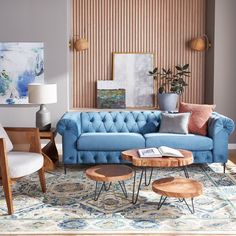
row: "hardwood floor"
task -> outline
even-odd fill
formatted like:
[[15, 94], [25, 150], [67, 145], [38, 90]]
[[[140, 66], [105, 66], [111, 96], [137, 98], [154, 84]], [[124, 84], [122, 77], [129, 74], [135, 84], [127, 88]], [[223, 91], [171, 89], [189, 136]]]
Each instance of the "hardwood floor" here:
[[[37, 236], [45, 235], [56, 236], [66, 236], [70, 235], [77, 236], [123, 236], [121, 235], [130, 236], [189, 236], [193, 235], [202, 236], [210, 236], [208, 235], [214, 236], [218, 236], [233, 235], [235, 236], [236, 234], [201, 234], [193, 234], [195, 233], [188, 234], [174, 233], [170, 233], [164, 234], [166, 233], [160, 234], [154, 234], [156, 233], [150, 234], [144, 234], [146, 233], [140, 234], [136, 233], [130, 234], [116, 234], [112, 233], [108, 234], [109, 233], [103, 234], [72, 234], [74, 233], [68, 234], [50, 234], [44, 233], [46, 234], [37, 234]], [[12, 234], [10, 235], [18, 236], [22, 236], [25, 234]], [[27, 234], [27, 236], [33, 236], [33, 234]], [[0, 236], [2, 235], [1, 233]]]
[[236, 164], [236, 149], [231, 149], [233, 150], [229, 150], [229, 160], [230, 160]]

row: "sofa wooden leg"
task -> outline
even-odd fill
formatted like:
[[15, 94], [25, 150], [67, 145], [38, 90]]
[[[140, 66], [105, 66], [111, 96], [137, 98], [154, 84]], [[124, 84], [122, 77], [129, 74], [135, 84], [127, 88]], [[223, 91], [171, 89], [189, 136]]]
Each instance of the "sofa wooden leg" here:
[[38, 172], [39, 176], [40, 183], [43, 194], [44, 193], [46, 192], [46, 185], [45, 174], [43, 166]]
[[64, 173], [66, 176], [67, 170], [65, 164], [64, 167]]
[[223, 172], [225, 175], [226, 169], [226, 163], [223, 163]]

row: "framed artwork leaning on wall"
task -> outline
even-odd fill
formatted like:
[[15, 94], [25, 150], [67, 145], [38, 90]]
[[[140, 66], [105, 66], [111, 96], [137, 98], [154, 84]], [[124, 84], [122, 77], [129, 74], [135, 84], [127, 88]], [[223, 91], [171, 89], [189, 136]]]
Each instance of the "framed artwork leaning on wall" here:
[[140, 52], [129, 53], [123, 52], [119, 53], [113, 52], [113, 81], [120, 83], [124, 86], [126, 93], [126, 107], [153, 107], [153, 80], [150, 79], [148, 75], [148, 71], [152, 70], [154, 62], [153, 61], [154, 56], [153, 53], [138, 53]]

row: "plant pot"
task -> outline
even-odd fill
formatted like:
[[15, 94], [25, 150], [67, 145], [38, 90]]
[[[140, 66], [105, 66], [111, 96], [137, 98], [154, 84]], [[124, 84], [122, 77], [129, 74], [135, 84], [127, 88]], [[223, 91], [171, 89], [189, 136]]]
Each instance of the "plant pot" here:
[[158, 93], [158, 101], [159, 109], [163, 111], [175, 111], [176, 109], [177, 104], [179, 97], [179, 95], [175, 93], [161, 93], [163, 94]]

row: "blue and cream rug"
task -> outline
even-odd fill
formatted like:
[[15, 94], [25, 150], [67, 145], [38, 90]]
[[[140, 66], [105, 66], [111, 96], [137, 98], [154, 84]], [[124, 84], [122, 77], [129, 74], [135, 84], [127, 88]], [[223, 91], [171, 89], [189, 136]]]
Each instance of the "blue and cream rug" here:
[[[102, 194], [97, 202], [93, 201], [93, 195], [95, 186], [94, 182], [87, 179], [83, 169], [69, 169], [65, 176], [61, 168], [46, 174], [47, 184], [47, 192], [45, 195], [41, 192], [37, 174], [20, 180], [14, 186], [14, 202], [15, 214], [11, 216], [6, 215], [7, 211], [2, 189], [0, 191], [0, 229], [1, 233], [43, 233], [47, 234], [52, 233], [73, 233], [80, 234], [91, 233], [100, 234], [112, 232], [117, 233], [169, 233], [173, 232], [180, 233], [236, 233], [236, 184], [235, 179], [236, 167], [232, 164], [228, 166], [227, 174], [222, 174], [222, 166], [216, 164], [207, 166], [197, 165], [188, 167], [190, 177], [199, 181], [204, 185], [204, 193], [202, 196], [195, 198], [195, 214], [191, 214], [185, 205], [176, 199], [172, 198], [167, 199], [161, 209], [157, 211], [157, 204], [159, 200], [159, 196], [151, 191], [151, 186], [142, 188], [139, 199], [136, 205], [130, 203], [132, 189], [133, 179], [126, 181], [126, 185], [130, 199], [125, 199], [118, 185], [114, 185], [109, 191]], [[184, 173], [181, 168], [166, 169], [156, 169], [153, 174], [153, 179], [174, 176], [180, 176], [184, 177]]]

